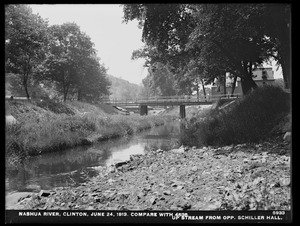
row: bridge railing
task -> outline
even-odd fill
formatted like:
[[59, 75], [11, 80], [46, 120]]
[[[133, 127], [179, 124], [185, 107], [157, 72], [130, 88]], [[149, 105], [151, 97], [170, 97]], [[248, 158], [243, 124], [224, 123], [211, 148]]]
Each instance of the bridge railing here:
[[182, 96], [156, 96], [139, 98], [131, 99], [107, 99], [103, 101], [103, 103], [112, 104], [134, 104], [145, 103], [166, 102], [205, 102], [205, 101], [209, 102], [213, 102], [218, 100], [219, 99], [233, 99], [238, 98], [242, 96], [241, 94], [236, 94], [230, 95], [219, 94], [221, 95], [206, 95], [206, 97], [198, 98], [195, 96], [184, 95]]
[[27, 101], [32, 99], [30, 98], [28, 99], [27, 97], [23, 97], [9, 96], [5, 96], [5, 100], [10, 101], [16, 100], [21, 101]]

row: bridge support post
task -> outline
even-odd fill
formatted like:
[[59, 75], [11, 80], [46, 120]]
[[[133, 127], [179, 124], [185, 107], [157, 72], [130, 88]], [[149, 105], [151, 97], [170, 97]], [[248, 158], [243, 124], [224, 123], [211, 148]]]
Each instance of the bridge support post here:
[[180, 105], [180, 116], [181, 118], [185, 118], [186, 116], [185, 105]]
[[148, 113], [148, 109], [147, 105], [140, 105], [140, 115], [147, 115]]

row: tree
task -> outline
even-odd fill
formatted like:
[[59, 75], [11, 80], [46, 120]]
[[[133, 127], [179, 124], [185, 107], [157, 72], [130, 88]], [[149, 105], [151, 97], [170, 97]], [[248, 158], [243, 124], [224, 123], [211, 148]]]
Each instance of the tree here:
[[80, 76], [78, 76], [79, 80], [76, 84], [77, 92], [77, 100], [80, 101], [84, 100], [88, 102], [91, 102], [100, 101], [103, 96], [105, 96], [110, 95], [109, 88], [111, 84], [111, 83], [106, 76], [106, 68], [102, 65], [99, 63], [99, 59], [95, 56], [91, 56], [87, 58], [86, 59], [87, 62], [82, 63], [82, 73], [79, 73]]
[[7, 73], [14, 73], [20, 75], [19, 83], [23, 85], [27, 98], [30, 98], [28, 87], [28, 83], [33, 79], [32, 75], [38, 72], [40, 65], [45, 57], [47, 50], [48, 37], [47, 33], [48, 25], [40, 16], [33, 14], [31, 8], [26, 5], [7, 5], [5, 8], [5, 65], [6, 65], [5, 69]]
[[282, 70], [285, 86], [285, 88], [290, 88], [291, 84], [291, 4], [265, 4], [263, 8], [264, 10], [264, 17], [262, 21], [264, 22], [265, 33], [268, 39], [270, 45], [267, 54], [275, 59], [278, 63], [278, 64], [282, 66]]
[[77, 100], [95, 101], [100, 100], [102, 95], [108, 95], [109, 93], [108, 89], [110, 84], [107, 78], [105, 77], [106, 73], [105, 67], [99, 63], [99, 60], [96, 56], [96, 51], [93, 47], [94, 45], [86, 34], [80, 31], [80, 29], [78, 25], [74, 23], [65, 23], [61, 25], [55, 25], [50, 28], [52, 37], [50, 46], [51, 50], [47, 58], [46, 63], [47, 69], [43, 79], [54, 81], [58, 89], [63, 95], [64, 102], [66, 101], [69, 95], [77, 97]]
[[[182, 84], [187, 81], [196, 82], [192, 79], [188, 79], [184, 76], [192, 68], [188, 68], [189, 61], [195, 61], [197, 66], [203, 69], [203, 76], [206, 77], [206, 82], [212, 82], [215, 78], [228, 72], [236, 76], [241, 78], [243, 93], [246, 94], [251, 90], [257, 87], [256, 83], [252, 80], [252, 70], [267, 60], [274, 51], [277, 51], [279, 56], [285, 59], [281, 63], [288, 62], [290, 54], [285, 53], [282, 47], [288, 45], [288, 32], [284, 32], [285, 36], [281, 37], [278, 32], [272, 32], [266, 27], [271, 24], [270, 13], [267, 13], [270, 8], [269, 4], [166, 4], [162, 5], [156, 4], [138, 4], [136, 5], [124, 5], [124, 20], [127, 22], [134, 19], [139, 20], [139, 26], [143, 27], [143, 41], [147, 44], [145, 50], [156, 50], [142, 52], [149, 58], [151, 63], [160, 62], [171, 65], [174, 70], [171, 72], [178, 77], [175, 78]], [[288, 9], [281, 13], [288, 22]], [[284, 22], [283, 26], [287, 27], [291, 24]], [[271, 41], [273, 37], [281, 42]], [[269, 18], [264, 24], [265, 17]]]
[[259, 5], [251, 4], [219, 4], [217, 5], [210, 4], [206, 5], [194, 5], [192, 9], [197, 25], [190, 36], [190, 40], [188, 44], [188, 48], [192, 48], [200, 44], [212, 45], [214, 52], [218, 51], [219, 60], [215, 54], [209, 54], [211, 60], [212, 58], [221, 70], [221, 75], [225, 72], [230, 72], [241, 78], [243, 93], [246, 94], [252, 89], [258, 87], [252, 78], [252, 70], [257, 66], [267, 59], [265, 45], [266, 41], [263, 29], [260, 23], [263, 13]]
[[153, 90], [155, 97], [156, 95], [167, 96], [172, 96], [176, 94], [176, 91], [174, 78], [167, 66], [166, 66], [161, 63], [155, 63], [154, 65], [149, 68], [149, 72], [148, 76], [151, 81], [152, 81], [151, 86], [152, 92]]
[[184, 51], [185, 45], [192, 28], [189, 14], [185, 12], [187, 5], [173, 4], [132, 4], [130, 5], [124, 5], [124, 21], [127, 22], [134, 19], [138, 19], [140, 27], [143, 27], [143, 41], [147, 44], [144, 48], [133, 53], [133, 58], [141, 57], [146, 59], [146, 66], [149, 67], [153, 66], [157, 63], [163, 64], [168, 67], [168, 69], [176, 81], [176, 88], [180, 88], [180, 93], [190, 92], [192, 86], [190, 83], [188, 89], [186, 86], [189, 82], [187, 77], [184, 77], [185, 71], [185, 66], [188, 62], [189, 57], [187, 57], [189, 53]]
[[46, 63], [48, 71], [45, 74], [45, 79], [50, 79], [56, 83], [58, 89], [63, 95], [64, 102], [66, 101], [69, 92], [76, 80], [76, 75], [78, 66], [75, 58], [74, 58], [77, 52], [76, 47], [79, 43], [75, 43], [78, 35], [80, 34], [80, 30], [78, 26], [74, 23], [65, 23], [62, 25], [54, 25], [50, 27], [50, 31], [52, 36], [50, 47], [51, 51], [47, 58]]
[[150, 76], [149, 77], [149, 73], [142, 81], [142, 83], [144, 87], [144, 96], [147, 98], [153, 95], [154, 97], [154, 92], [152, 88], [151, 89], [152, 85], [151, 83], [152, 83]]

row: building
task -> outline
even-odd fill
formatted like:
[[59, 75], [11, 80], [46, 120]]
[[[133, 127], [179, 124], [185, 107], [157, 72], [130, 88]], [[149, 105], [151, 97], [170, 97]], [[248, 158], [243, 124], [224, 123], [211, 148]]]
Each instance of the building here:
[[[274, 73], [271, 66], [267, 68], [265, 67], [263, 68], [258, 68], [253, 70], [253, 80], [255, 81], [258, 86], [269, 85], [273, 84], [275, 80], [274, 77]], [[224, 94], [224, 86], [221, 82], [217, 81], [216, 81], [214, 85], [211, 88], [211, 95], [216, 96]], [[233, 78], [230, 78], [230, 73], [226, 73], [226, 93], [228, 96], [231, 95], [232, 88], [233, 84]], [[235, 95], [242, 95], [242, 91], [241, 80], [238, 76], [237, 80], [236, 85], [234, 92]]]

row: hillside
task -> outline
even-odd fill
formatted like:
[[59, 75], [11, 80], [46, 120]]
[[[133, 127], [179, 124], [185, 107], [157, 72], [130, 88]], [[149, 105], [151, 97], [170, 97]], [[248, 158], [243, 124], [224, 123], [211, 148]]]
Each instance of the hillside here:
[[125, 99], [123, 98], [130, 99], [134, 99], [137, 97], [142, 95], [143, 87], [139, 85], [131, 83], [123, 79], [115, 77], [111, 75], [109, 75], [107, 76], [112, 83], [110, 90], [112, 94], [110, 96], [111, 99]]
[[[111, 83], [110, 91], [111, 93], [110, 98], [115, 99], [123, 99], [121, 98], [133, 99], [141, 95], [143, 91], [143, 87], [139, 85], [131, 83], [125, 80], [111, 75], [106, 75]], [[56, 99], [60, 99], [61, 94], [57, 92], [57, 91], [53, 83], [45, 82], [41, 83], [34, 83], [28, 85], [29, 93], [33, 99], [45, 98]], [[5, 95], [9, 96], [13, 95], [14, 96], [26, 96], [24, 89], [19, 85], [19, 83], [17, 74], [7, 73], [5, 77]]]

